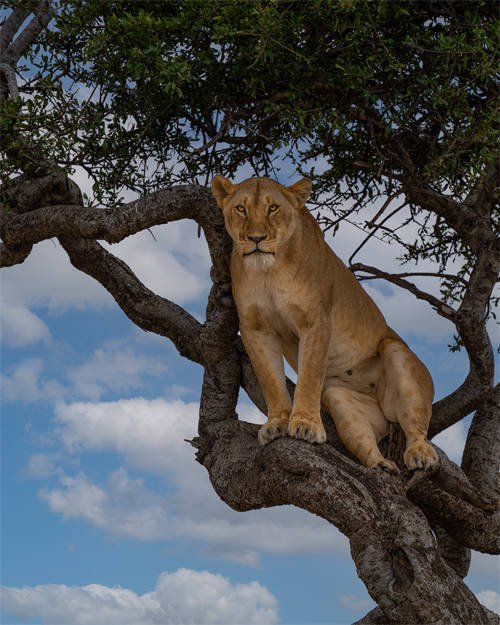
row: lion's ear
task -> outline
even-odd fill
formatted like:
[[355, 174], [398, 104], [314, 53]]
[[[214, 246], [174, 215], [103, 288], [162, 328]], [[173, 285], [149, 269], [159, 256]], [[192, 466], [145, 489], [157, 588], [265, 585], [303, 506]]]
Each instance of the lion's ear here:
[[295, 195], [299, 202], [299, 206], [302, 207], [305, 203], [310, 195], [312, 184], [310, 180], [306, 178], [304, 178], [299, 181], [288, 187], [286, 189]]
[[224, 201], [231, 192], [234, 186], [228, 179], [221, 175], [217, 175], [212, 182], [212, 192], [216, 200], [219, 207], [223, 208]]

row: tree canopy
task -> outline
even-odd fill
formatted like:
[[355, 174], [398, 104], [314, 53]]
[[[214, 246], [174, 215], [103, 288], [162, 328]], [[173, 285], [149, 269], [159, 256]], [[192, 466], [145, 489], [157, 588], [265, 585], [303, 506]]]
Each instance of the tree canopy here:
[[[324, 516], [349, 535], [360, 574], [382, 611], [362, 622], [409, 623], [426, 610], [405, 586], [397, 608], [386, 603], [388, 573], [408, 564], [393, 561], [379, 578], [362, 567], [362, 542], [348, 513], [292, 488], [287, 501], [263, 483], [273, 470], [282, 481], [293, 480], [291, 464], [324, 470], [353, 508], [356, 479], [368, 484], [374, 497], [396, 497], [401, 515], [409, 510], [407, 496], [422, 509], [439, 540], [444, 563], [435, 576], [444, 579], [448, 564], [458, 573], [445, 599], [438, 599], [438, 581], [432, 593], [438, 614], [478, 622], [483, 618], [461, 582], [469, 547], [494, 552], [493, 536], [497, 530], [500, 386], [493, 387], [494, 360], [486, 323], [497, 302], [494, 293], [500, 267], [498, 133], [498, 18], [496, 4], [485, 0], [401, 2], [357, 0], [259, 0], [83, 1], [68, 0], [56, 9], [49, 0], [6, 1], [11, 10], [0, 27], [1, 261], [6, 266], [22, 262], [35, 242], [57, 236], [75, 266], [104, 284], [134, 323], [172, 339], [181, 354], [205, 366], [200, 415], [200, 439], [193, 441], [219, 495], [237, 510], [292, 502]], [[206, 185], [217, 172], [232, 177], [243, 169], [274, 177], [287, 164], [313, 180], [314, 197], [310, 205], [324, 229], [335, 232], [349, 221], [365, 232], [364, 240], [348, 261], [360, 279], [384, 279], [415, 294], [456, 326], [454, 349], [466, 348], [470, 364], [469, 375], [455, 391], [434, 405], [431, 436], [475, 411], [460, 471], [441, 452], [442, 468], [433, 478], [409, 479], [405, 492], [364, 471], [345, 455], [331, 426], [325, 450], [299, 449], [294, 441], [278, 441], [265, 453], [256, 448], [252, 427], [230, 423], [240, 384], [259, 407], [265, 408], [255, 377], [237, 334], [237, 321], [231, 299], [227, 259], [231, 247]], [[97, 240], [117, 241], [146, 227], [182, 218], [194, 218], [203, 229], [211, 252], [213, 285], [204, 324], [144, 287], [127, 266], [97, 244]], [[361, 247], [373, 236], [397, 245], [401, 261], [410, 263], [409, 272], [396, 273], [354, 261]], [[384, 563], [386, 544], [375, 538], [382, 518], [393, 528], [397, 514], [386, 507], [365, 514]], [[77, 167], [83, 167], [94, 182], [94, 198], [83, 198], [69, 178]], [[440, 287], [424, 290], [417, 278], [423, 275], [436, 279]], [[138, 199], [126, 205], [121, 197], [125, 190], [137, 192]], [[418, 272], [417, 262], [433, 262], [433, 270]], [[347, 462], [351, 481], [335, 473]], [[394, 454], [401, 433], [392, 437]], [[33, 19], [15, 36], [29, 15]], [[268, 465], [257, 458], [267, 453]], [[412, 531], [402, 541], [409, 546]], [[311, 492], [321, 492], [319, 481]]]

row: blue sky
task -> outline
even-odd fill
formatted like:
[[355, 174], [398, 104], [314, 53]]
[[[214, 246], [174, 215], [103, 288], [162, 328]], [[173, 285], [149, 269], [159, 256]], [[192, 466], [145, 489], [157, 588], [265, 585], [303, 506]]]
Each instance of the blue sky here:
[[[2, 271], [2, 580], [5, 623], [82, 624], [97, 625], [167, 623], [350, 624], [374, 606], [356, 574], [345, 539], [333, 526], [306, 512], [289, 506], [245, 513], [233, 512], [214, 495], [205, 470], [194, 461], [194, 450], [183, 440], [195, 434], [202, 368], [181, 358], [168, 340], [140, 331], [125, 317], [102, 287], [72, 268], [57, 241], [40, 243], [22, 265]], [[150, 288], [182, 305], [202, 320], [209, 283], [209, 262], [205, 241], [197, 238], [194, 223], [180, 222], [153, 229], [156, 241], [146, 231], [112, 247], [113, 252], [123, 258]], [[432, 370], [438, 398], [460, 383], [467, 371], [465, 355], [448, 353], [452, 328], [424, 303], [416, 302], [411, 295], [373, 282], [367, 286], [389, 321]], [[476, 553], [467, 583], [491, 607], [498, 606], [498, 559]], [[459, 460], [466, 433], [463, 423], [440, 435], [440, 443], [453, 459]], [[375, 240], [361, 259], [381, 267], [391, 267], [394, 250]], [[359, 233], [348, 226], [328, 241], [344, 260], [359, 239]], [[261, 423], [263, 418], [245, 396], [240, 398], [239, 417]], [[75, 177], [84, 188], [90, 183], [80, 174]]]

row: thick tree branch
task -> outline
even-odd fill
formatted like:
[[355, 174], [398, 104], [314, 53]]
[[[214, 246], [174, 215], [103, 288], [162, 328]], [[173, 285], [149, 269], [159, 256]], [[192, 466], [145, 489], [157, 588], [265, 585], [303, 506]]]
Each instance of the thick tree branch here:
[[66, 251], [73, 266], [94, 278], [108, 290], [128, 317], [141, 328], [169, 338], [174, 344], [181, 355], [201, 364], [204, 364], [204, 356], [200, 346], [200, 336], [202, 325], [193, 317], [178, 305], [153, 293], [138, 280], [126, 263], [111, 254], [95, 241], [77, 240], [60, 237], [60, 242]]
[[475, 409], [491, 392], [494, 368], [493, 350], [486, 328], [485, 312], [500, 269], [500, 259], [487, 248], [481, 250], [476, 259], [466, 292], [454, 320], [459, 334], [468, 353], [470, 364], [470, 371], [464, 383], [452, 393], [435, 404], [429, 431], [431, 437], [455, 423]]
[[13, 9], [4, 22], [0, 30], [0, 60], [1, 56], [11, 42], [16, 33], [26, 18], [29, 14], [29, 10], [26, 8], [27, 2], [19, 2], [19, 6]]
[[[349, 459], [328, 445], [317, 446], [287, 438], [277, 439], [265, 447], [259, 447], [256, 438], [257, 427], [231, 419], [219, 422], [216, 440], [196, 439], [194, 443], [198, 450], [198, 458], [208, 470], [212, 484], [220, 497], [234, 509], [245, 510], [291, 503], [321, 516], [335, 525], [350, 538], [352, 554], [360, 576], [385, 615], [386, 622], [411, 623], [440, 622], [452, 625], [461, 622], [480, 624], [484, 621], [482, 608], [461, 581], [442, 560], [435, 540], [424, 517], [409, 503], [399, 482], [379, 471], [368, 469]], [[426, 606], [422, 605], [421, 596], [426, 596]]]
[[54, 15], [54, 10], [51, 4], [50, 0], [41, 0], [38, 6], [34, 11], [35, 14], [30, 22], [9, 46], [4, 50], [4, 60], [12, 66], [16, 65], [18, 61], [33, 43], [39, 34], [48, 24]]
[[[222, 217], [209, 189], [195, 185], [184, 185], [161, 190], [124, 205], [106, 209], [88, 208], [75, 204], [47, 205], [40, 207], [32, 206], [29, 213], [17, 214], [13, 211], [0, 211], [0, 235], [8, 247], [31, 244], [57, 236], [105, 240], [110, 243], [116, 243], [131, 235], [153, 226], [181, 219], [193, 219], [208, 228], [220, 221], [223, 227]], [[34, 186], [36, 181], [29, 181]], [[46, 187], [40, 183], [41, 188]]]
[[482, 552], [493, 554], [500, 554], [500, 510], [489, 512], [483, 511], [459, 498], [432, 485], [431, 480], [425, 477], [407, 490], [408, 497], [424, 512], [432, 525], [438, 525], [446, 528], [447, 533], [460, 544]]
[[490, 248], [496, 256], [500, 256], [500, 241], [491, 230], [488, 218], [478, 213], [466, 204], [457, 202], [451, 198], [412, 181], [405, 186], [406, 198], [411, 202], [442, 217], [450, 227], [454, 229], [463, 240], [467, 242], [474, 253], [478, 254], [484, 247]]
[[500, 453], [500, 382], [496, 387], [486, 403], [476, 412], [468, 432], [467, 439], [462, 459], [462, 469], [479, 493], [500, 497], [500, 479], [499, 475]]
[[491, 208], [491, 203], [495, 187], [498, 187], [500, 179], [500, 165], [496, 163], [487, 168], [484, 174], [467, 196], [463, 203], [474, 210], [483, 217], [489, 217]]

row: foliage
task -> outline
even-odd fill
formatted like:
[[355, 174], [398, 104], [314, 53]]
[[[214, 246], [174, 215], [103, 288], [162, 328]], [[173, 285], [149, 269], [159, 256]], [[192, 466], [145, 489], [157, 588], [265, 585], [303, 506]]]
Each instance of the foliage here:
[[[335, 232], [343, 220], [349, 220], [370, 235], [401, 244], [401, 261], [432, 259], [442, 273], [451, 260], [460, 279], [469, 276], [472, 257], [467, 243], [439, 217], [430, 213], [404, 195], [409, 180], [462, 202], [495, 157], [498, 143], [498, 63], [494, 2], [402, 2], [355, 0], [317, 0], [303, 1], [179, 0], [166, 2], [73, 0], [64, 2], [55, 21], [28, 58], [35, 69], [24, 88], [30, 99], [3, 103], [2, 124], [19, 131], [60, 166], [69, 170], [76, 165], [84, 166], [95, 181], [94, 190], [98, 204], [115, 204], [123, 187], [143, 193], [178, 181], [208, 182], [215, 171], [232, 175], [243, 165], [250, 165], [257, 175], [275, 175], [287, 161], [313, 179], [320, 221]], [[442, 279], [442, 296], [450, 303], [461, 297], [463, 281]], [[19, 166], [14, 155], [2, 163], [3, 174], [11, 175]], [[402, 201], [373, 210], [374, 201], [395, 200], [399, 195]], [[492, 219], [498, 220], [498, 201]], [[1, 140], [5, 147], [9, 128]]]

